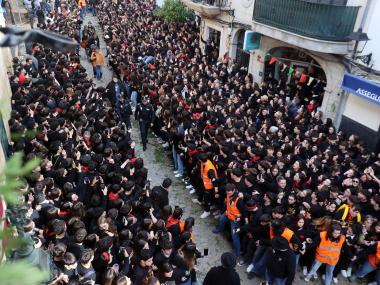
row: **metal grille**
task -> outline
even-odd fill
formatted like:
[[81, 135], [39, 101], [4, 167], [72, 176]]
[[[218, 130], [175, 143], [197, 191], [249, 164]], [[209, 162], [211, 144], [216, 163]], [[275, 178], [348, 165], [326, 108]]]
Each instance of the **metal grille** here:
[[320, 4], [299, 0], [256, 0], [255, 5], [253, 19], [257, 22], [309, 37], [323, 40], [336, 41], [348, 41], [347, 36], [353, 31], [357, 16], [359, 7]]
[[194, 2], [199, 3], [205, 5], [220, 7], [226, 7], [228, 3], [228, 0], [191, 0]]

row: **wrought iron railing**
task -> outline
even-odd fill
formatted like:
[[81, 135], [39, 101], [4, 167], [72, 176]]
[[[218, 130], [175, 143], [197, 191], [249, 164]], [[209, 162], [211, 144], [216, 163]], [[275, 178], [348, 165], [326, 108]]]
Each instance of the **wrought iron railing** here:
[[254, 10], [253, 17], [254, 21], [284, 30], [312, 38], [331, 41], [348, 41], [347, 37], [354, 29], [359, 7], [336, 5], [330, 5], [311, 2], [300, 0], [256, 0]]
[[192, 2], [198, 3], [200, 4], [212, 6], [219, 7], [224, 7], [228, 6], [228, 0], [192, 0]]

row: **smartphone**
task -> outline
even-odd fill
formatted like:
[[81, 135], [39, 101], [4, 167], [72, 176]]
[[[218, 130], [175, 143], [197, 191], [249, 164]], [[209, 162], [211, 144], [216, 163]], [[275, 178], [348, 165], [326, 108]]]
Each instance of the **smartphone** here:
[[204, 248], [204, 253], [203, 254], [204, 256], [208, 256], [209, 250], [208, 248]]

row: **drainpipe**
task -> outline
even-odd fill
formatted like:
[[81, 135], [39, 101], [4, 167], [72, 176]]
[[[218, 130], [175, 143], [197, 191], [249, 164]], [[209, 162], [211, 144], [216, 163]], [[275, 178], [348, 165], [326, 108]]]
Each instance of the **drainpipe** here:
[[373, 0], [367, 0], [366, 6], [361, 20], [360, 27], [362, 29], [364, 29], [365, 22], [368, 16], [370, 9], [372, 5]]

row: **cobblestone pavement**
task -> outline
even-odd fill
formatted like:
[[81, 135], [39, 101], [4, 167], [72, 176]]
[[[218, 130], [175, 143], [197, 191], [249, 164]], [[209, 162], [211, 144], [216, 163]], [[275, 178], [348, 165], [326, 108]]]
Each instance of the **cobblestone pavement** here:
[[[200, 219], [199, 217], [203, 211], [200, 205], [196, 205], [192, 203], [191, 199], [196, 197], [189, 194], [185, 187], [185, 184], [179, 179], [174, 177], [173, 170], [172, 160], [170, 156], [171, 152], [165, 151], [161, 145], [157, 143], [157, 139], [151, 135], [149, 135], [148, 149], [144, 152], [142, 148], [138, 125], [131, 116], [133, 128], [132, 131], [132, 137], [136, 142], [136, 146], [137, 156], [143, 158], [145, 166], [149, 169], [148, 177], [151, 181], [151, 186], [160, 185], [165, 178], [170, 177], [173, 182], [169, 196], [170, 203], [173, 207], [177, 205], [184, 209], [184, 218], [191, 216], [195, 218], [195, 241], [199, 250], [203, 252], [204, 247], [209, 249], [209, 255], [198, 260], [198, 280], [202, 282], [206, 274], [211, 267], [216, 265], [220, 265], [220, 257], [223, 252], [232, 250], [231, 244], [225, 235], [216, 235], [211, 232], [212, 228], [217, 225], [217, 221], [211, 216], [205, 219]], [[96, 28], [100, 41], [100, 47], [105, 56], [106, 52], [106, 47], [97, 18], [88, 14], [84, 21], [84, 26], [91, 22]], [[246, 266], [237, 266], [236, 269], [239, 274], [242, 285], [260, 284], [260, 281], [257, 277], [249, 281], [245, 272]], [[103, 70], [103, 78], [100, 82], [94, 79], [96, 86], [101, 86], [105, 87], [111, 80], [112, 76], [112, 72], [106, 65]], [[81, 63], [86, 69], [89, 77], [93, 78], [92, 66], [87, 57], [83, 48], [81, 48], [80, 53]], [[303, 281], [301, 274], [297, 274], [294, 283], [298, 285], [311, 284], [322, 284], [321, 279], [307, 283]], [[340, 277], [338, 284], [349, 284]]]
[[[108, 83], [112, 80], [112, 72], [106, 64], [103, 68], [103, 78], [99, 81], [94, 78], [92, 64], [89, 59], [84, 49], [80, 47], [80, 55], [81, 65], [87, 70], [88, 78], [91, 78], [98, 88], [98, 86], [106, 87]], [[92, 17], [91, 13], [87, 13], [87, 15], [84, 19], [82, 27], [89, 24], [89, 21], [94, 26], [96, 30], [99, 37], [100, 49], [104, 56], [106, 55], [106, 44], [104, 40], [102, 30], [99, 24], [97, 17]], [[108, 63], [108, 58], [106, 58], [106, 62]]]
[[[148, 148], [144, 153], [142, 150], [141, 140], [137, 124], [134, 124], [132, 136], [136, 143], [136, 148], [138, 156], [142, 158], [149, 171], [148, 176], [151, 181], [151, 186], [160, 185], [164, 178], [168, 177], [172, 179], [173, 183], [169, 195], [169, 201], [172, 206], [179, 206], [184, 209], [184, 218], [191, 216], [196, 219], [195, 226], [195, 241], [199, 250], [203, 252], [204, 248], [209, 248], [209, 255], [198, 260], [198, 274], [199, 280], [203, 280], [208, 270], [215, 265], [220, 265], [220, 257], [223, 252], [232, 250], [230, 244], [222, 235], [215, 235], [210, 231], [216, 226], [217, 222], [214, 218], [210, 217], [203, 220], [199, 218], [203, 211], [200, 205], [196, 205], [192, 203], [191, 199], [196, 197], [189, 194], [183, 182], [179, 179], [174, 177], [172, 162], [169, 156], [170, 152], [164, 150], [161, 145], [157, 143], [156, 138], [149, 136]], [[242, 284], [251, 284], [247, 280], [243, 280]], [[245, 273], [240, 273], [241, 278], [245, 278]]]
[[[149, 142], [147, 151], [143, 152], [139, 133], [138, 124], [133, 124], [132, 136], [136, 143], [137, 156], [143, 158], [145, 164], [149, 170], [148, 174], [152, 187], [161, 184], [164, 178], [169, 177], [173, 182], [169, 198], [172, 206], [179, 206], [184, 209], [184, 218], [191, 216], [196, 217], [195, 236], [195, 240], [199, 249], [203, 252], [203, 248], [209, 248], [209, 256], [199, 259], [198, 270], [199, 268], [199, 279], [202, 280], [207, 272], [212, 266], [220, 264], [220, 255], [225, 251], [231, 250], [230, 244], [222, 235], [215, 235], [210, 231], [217, 224], [216, 220], [210, 217], [204, 220], [198, 219], [203, 211], [199, 205], [194, 205], [191, 200], [192, 196], [188, 192], [185, 187], [184, 183], [180, 180], [174, 177], [173, 168], [171, 164], [171, 160], [168, 156], [170, 152], [165, 152], [161, 145], [157, 143], [155, 137], [149, 136]], [[100, 47], [104, 54], [106, 45], [102, 36], [102, 31], [99, 25], [97, 18], [87, 14], [84, 20], [84, 26], [90, 22], [94, 25], [98, 34], [100, 41]], [[87, 71], [89, 77], [93, 79], [93, 74], [91, 62], [88, 59], [84, 49], [80, 48], [80, 54], [81, 64]], [[94, 80], [97, 86], [106, 86], [110, 81], [112, 77], [112, 72], [109, 68], [104, 67], [103, 79], [100, 81]], [[243, 280], [242, 284], [254, 284], [252, 283], [247, 283], [247, 280]], [[241, 272], [241, 277], [245, 277], [245, 273]]]

